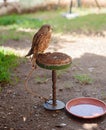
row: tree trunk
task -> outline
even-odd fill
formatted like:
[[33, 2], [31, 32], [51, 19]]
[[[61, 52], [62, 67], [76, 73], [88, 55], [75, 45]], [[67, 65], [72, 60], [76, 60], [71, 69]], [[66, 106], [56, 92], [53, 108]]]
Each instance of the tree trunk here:
[[7, 6], [7, 0], [4, 0], [4, 6]]
[[98, 0], [95, 0], [96, 4], [99, 9], [101, 8], [98, 2]]

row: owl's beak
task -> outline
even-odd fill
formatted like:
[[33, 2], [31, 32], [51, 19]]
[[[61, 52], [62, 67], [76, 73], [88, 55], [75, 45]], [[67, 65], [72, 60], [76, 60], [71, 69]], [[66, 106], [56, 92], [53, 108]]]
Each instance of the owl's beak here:
[[52, 26], [50, 29], [50, 32], [54, 31], [53, 30]]

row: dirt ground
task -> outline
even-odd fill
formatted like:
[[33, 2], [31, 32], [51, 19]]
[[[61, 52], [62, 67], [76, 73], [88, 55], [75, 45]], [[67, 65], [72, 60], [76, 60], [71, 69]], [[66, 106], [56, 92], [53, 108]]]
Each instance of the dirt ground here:
[[[80, 97], [93, 97], [101, 100], [106, 103], [106, 45], [106, 36], [92, 35], [89, 36], [72, 34], [64, 35], [59, 34], [57, 35], [53, 35], [52, 41], [47, 51], [52, 52], [56, 51], [65, 53], [72, 57], [72, 66], [63, 72], [57, 72], [58, 75], [57, 80], [57, 99], [62, 101], [66, 104], [69, 100]], [[83, 119], [71, 116], [65, 109], [55, 111], [51, 111], [44, 109], [43, 104], [44, 100], [38, 98], [32, 95], [26, 91], [24, 84], [25, 79], [31, 68], [30, 58], [22, 61], [20, 65], [15, 69], [13, 75], [18, 77], [14, 83], [10, 84], [6, 84], [3, 90], [0, 94], [0, 130], [60, 130], [58, 129], [65, 130], [106, 130], [106, 115], [95, 119]], [[34, 93], [38, 93], [43, 96], [50, 98], [52, 92], [51, 71], [38, 67], [34, 72], [29, 82], [29, 86]], [[31, 44], [30, 40], [26, 39], [27, 40], [23, 40], [15, 41], [11, 40], [4, 44], [5, 47], [13, 48], [15, 51], [23, 56], [26, 54], [29, 49]], [[89, 84], [80, 84], [73, 76], [77, 74], [87, 74], [93, 79], [93, 83]]]

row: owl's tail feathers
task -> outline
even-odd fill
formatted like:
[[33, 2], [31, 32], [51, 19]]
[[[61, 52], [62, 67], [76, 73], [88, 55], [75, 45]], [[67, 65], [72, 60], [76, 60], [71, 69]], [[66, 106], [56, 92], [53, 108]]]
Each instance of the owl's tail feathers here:
[[29, 56], [33, 54], [33, 49], [31, 48], [28, 53], [25, 57]]

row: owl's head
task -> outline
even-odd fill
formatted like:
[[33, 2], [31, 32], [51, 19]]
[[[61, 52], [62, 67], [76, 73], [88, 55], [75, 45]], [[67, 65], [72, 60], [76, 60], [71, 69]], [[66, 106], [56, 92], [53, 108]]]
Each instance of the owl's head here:
[[40, 30], [43, 34], [44, 33], [52, 32], [53, 29], [52, 29], [51, 25], [46, 24], [44, 25], [40, 28]]

